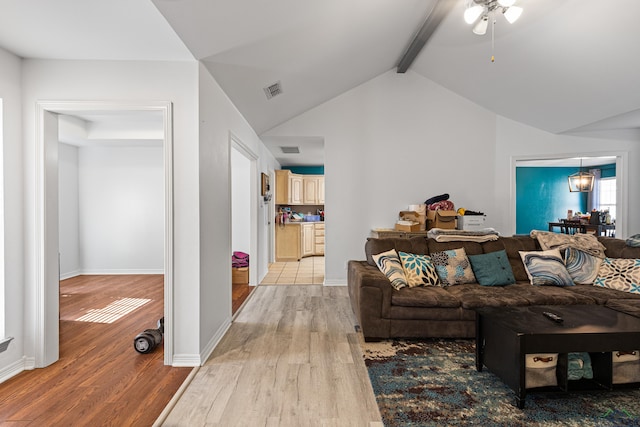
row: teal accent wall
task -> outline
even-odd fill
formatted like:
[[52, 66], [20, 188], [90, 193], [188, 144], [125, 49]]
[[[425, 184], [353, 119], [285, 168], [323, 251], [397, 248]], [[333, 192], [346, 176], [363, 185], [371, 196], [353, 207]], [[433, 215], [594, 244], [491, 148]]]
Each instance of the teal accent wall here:
[[320, 166], [283, 166], [282, 169], [287, 169], [294, 173], [304, 175], [324, 175], [324, 165]]
[[570, 193], [568, 183], [568, 176], [579, 171], [578, 167], [516, 167], [516, 234], [528, 234], [532, 230], [548, 230], [548, 222], [557, 222], [559, 218], [566, 218], [569, 208], [575, 212], [586, 212], [588, 193]]
[[616, 175], [616, 165], [614, 162], [613, 164], [609, 164], [600, 166], [598, 167], [601, 171], [601, 178], [608, 178], [615, 177]]

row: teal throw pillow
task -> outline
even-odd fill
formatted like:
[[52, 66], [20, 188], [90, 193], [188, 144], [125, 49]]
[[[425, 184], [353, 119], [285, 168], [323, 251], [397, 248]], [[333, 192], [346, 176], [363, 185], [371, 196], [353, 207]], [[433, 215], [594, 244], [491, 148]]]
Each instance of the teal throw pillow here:
[[479, 284], [485, 286], [501, 286], [513, 284], [516, 282], [514, 275], [505, 250], [477, 255], [468, 255], [474, 274]]

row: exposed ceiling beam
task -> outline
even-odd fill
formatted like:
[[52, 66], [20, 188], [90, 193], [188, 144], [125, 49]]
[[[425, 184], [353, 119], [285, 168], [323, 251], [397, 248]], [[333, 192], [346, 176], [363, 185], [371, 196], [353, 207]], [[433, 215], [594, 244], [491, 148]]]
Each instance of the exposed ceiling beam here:
[[426, 43], [437, 28], [444, 18], [454, 6], [456, 2], [455, 0], [436, 0], [436, 1], [432, 9], [416, 36], [403, 56], [400, 60], [397, 66], [397, 73], [405, 73], [411, 65]]

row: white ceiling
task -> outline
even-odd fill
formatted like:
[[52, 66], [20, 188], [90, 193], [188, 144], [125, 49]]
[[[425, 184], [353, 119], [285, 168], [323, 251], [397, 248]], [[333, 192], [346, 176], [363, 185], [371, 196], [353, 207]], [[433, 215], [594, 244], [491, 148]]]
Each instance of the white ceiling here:
[[[326, 0], [313, 2], [302, 0], [143, 0], [0, 0], [0, 46], [25, 58], [143, 60], [201, 60], [259, 135], [271, 128], [386, 71], [393, 69], [437, 0]], [[462, 19], [465, 0], [442, 0], [456, 3], [410, 69], [501, 115], [555, 133], [597, 132], [601, 136], [620, 134], [640, 136], [640, 91], [637, 84], [640, 67], [637, 43], [640, 39], [640, 26], [634, 22], [640, 14], [640, 0], [618, 0], [607, 8], [603, 2], [579, 0], [517, 0], [525, 10], [519, 21], [512, 25], [497, 17], [493, 52], [490, 33], [476, 37]], [[279, 80], [284, 94], [267, 101], [263, 88]], [[264, 140], [268, 146], [283, 146], [283, 141]], [[323, 142], [302, 136], [300, 143]], [[495, 63], [488, 59], [495, 53]]]

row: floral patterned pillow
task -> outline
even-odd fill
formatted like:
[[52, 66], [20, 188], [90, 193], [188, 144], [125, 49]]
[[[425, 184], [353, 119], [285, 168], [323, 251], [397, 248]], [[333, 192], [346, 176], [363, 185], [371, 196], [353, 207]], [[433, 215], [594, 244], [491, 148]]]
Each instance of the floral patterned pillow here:
[[599, 286], [618, 290], [631, 293], [640, 293], [640, 259], [605, 258], [600, 267], [598, 275], [593, 284]]
[[395, 249], [391, 249], [391, 250], [378, 254], [372, 256], [373, 259], [381, 272], [385, 274], [394, 289], [398, 290], [408, 286], [405, 274], [399, 257]]
[[431, 255], [437, 273], [442, 283], [446, 286], [477, 282], [464, 247], [459, 249], [449, 250], [433, 253]]
[[398, 252], [407, 280], [408, 287], [427, 286], [438, 286], [440, 283], [435, 267], [430, 256], [403, 252]]

